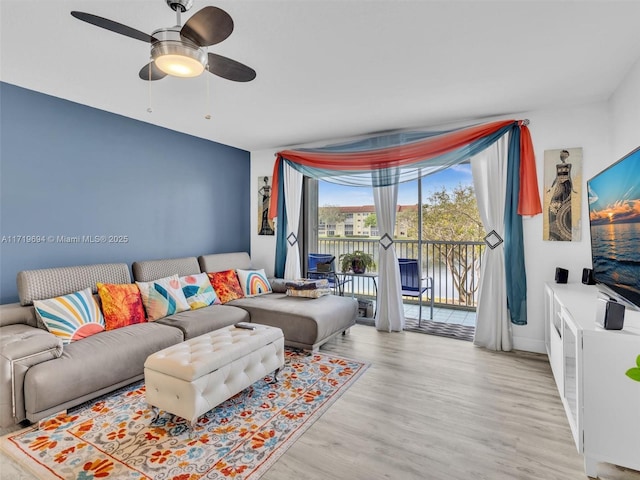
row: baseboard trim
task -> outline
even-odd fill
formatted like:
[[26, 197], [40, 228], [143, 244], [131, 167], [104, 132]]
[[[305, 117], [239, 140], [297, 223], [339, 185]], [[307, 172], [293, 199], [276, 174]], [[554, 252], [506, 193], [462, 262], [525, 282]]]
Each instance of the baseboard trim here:
[[535, 339], [524, 337], [517, 337], [513, 336], [513, 348], [516, 350], [526, 351], [530, 352], [546, 354], [546, 350], [545, 345], [543, 340]]

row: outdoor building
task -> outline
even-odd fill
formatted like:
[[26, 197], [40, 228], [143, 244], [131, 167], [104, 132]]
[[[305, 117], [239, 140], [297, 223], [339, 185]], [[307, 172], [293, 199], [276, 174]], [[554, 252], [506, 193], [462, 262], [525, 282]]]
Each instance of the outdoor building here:
[[[375, 205], [364, 205], [362, 206], [327, 206], [319, 207], [318, 224], [318, 237], [356, 237], [371, 238], [380, 237], [375, 219]], [[395, 238], [408, 238], [408, 234], [407, 230], [404, 226], [402, 220], [397, 218], [394, 234]], [[397, 213], [408, 211], [413, 211], [417, 212], [417, 205], [397, 205]]]

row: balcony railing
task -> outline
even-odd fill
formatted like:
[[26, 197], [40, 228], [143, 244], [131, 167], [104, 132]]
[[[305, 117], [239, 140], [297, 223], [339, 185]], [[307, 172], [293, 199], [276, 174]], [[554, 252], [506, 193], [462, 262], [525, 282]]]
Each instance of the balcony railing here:
[[[422, 274], [434, 278], [434, 299], [436, 305], [469, 310], [475, 310], [477, 302], [477, 296], [482, 255], [486, 245], [482, 242], [422, 241]], [[371, 254], [378, 264], [380, 245], [378, 239], [338, 238], [322, 238], [318, 239], [317, 252], [331, 254], [336, 257], [336, 266], [339, 270], [339, 264], [338, 260], [341, 254], [360, 250]], [[398, 258], [418, 258], [418, 240], [395, 240], [394, 244]], [[347, 292], [353, 287], [355, 295], [364, 296], [374, 296], [373, 286], [370, 280], [365, 278], [355, 278], [351, 287], [347, 286]]]

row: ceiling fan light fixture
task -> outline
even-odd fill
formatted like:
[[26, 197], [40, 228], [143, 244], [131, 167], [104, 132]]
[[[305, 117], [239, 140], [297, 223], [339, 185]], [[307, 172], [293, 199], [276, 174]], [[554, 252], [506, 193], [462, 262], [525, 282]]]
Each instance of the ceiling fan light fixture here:
[[151, 56], [158, 68], [166, 74], [179, 77], [194, 77], [198, 76], [204, 72], [207, 62], [207, 56], [203, 49], [184, 41], [165, 40], [152, 44]]
[[256, 78], [255, 70], [230, 58], [207, 52], [207, 47], [220, 43], [232, 34], [234, 27], [233, 20], [229, 14], [220, 8], [209, 6], [204, 7], [193, 15], [182, 25], [181, 14], [190, 9], [194, 0], [165, 0], [170, 7], [176, 11], [176, 24], [171, 27], [159, 28], [150, 35], [123, 24], [87, 12], [71, 11], [71, 15], [79, 20], [121, 35], [150, 44], [151, 61], [142, 67], [138, 73], [139, 79], [147, 81], [157, 81], [168, 75], [179, 77], [195, 77], [207, 70], [212, 74], [225, 79], [238, 82], [248, 82]]

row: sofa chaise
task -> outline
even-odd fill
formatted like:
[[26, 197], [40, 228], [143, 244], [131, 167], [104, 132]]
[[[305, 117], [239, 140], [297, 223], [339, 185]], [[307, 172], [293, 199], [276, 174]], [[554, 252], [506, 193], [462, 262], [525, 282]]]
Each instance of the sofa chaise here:
[[[122, 263], [53, 268], [19, 272], [17, 280], [20, 303], [0, 305], [0, 427], [6, 427], [25, 420], [35, 422], [144, 378], [144, 363], [149, 355], [175, 344], [236, 323], [249, 321], [277, 327], [283, 330], [286, 345], [314, 351], [327, 341], [355, 325], [358, 305], [355, 299], [330, 295], [315, 299], [291, 297], [284, 293], [284, 282], [272, 281], [275, 292], [253, 297], [234, 300], [224, 305], [215, 305], [179, 313], [151, 322], [140, 323], [102, 332], [65, 345], [58, 337], [48, 332], [36, 315], [32, 302], [69, 294], [90, 287], [95, 295], [97, 282], [121, 284], [132, 283], [129, 265]], [[241, 252], [172, 259], [135, 262], [132, 266], [133, 280], [147, 282], [176, 274], [180, 276], [231, 269], [252, 269], [249, 254]]]

